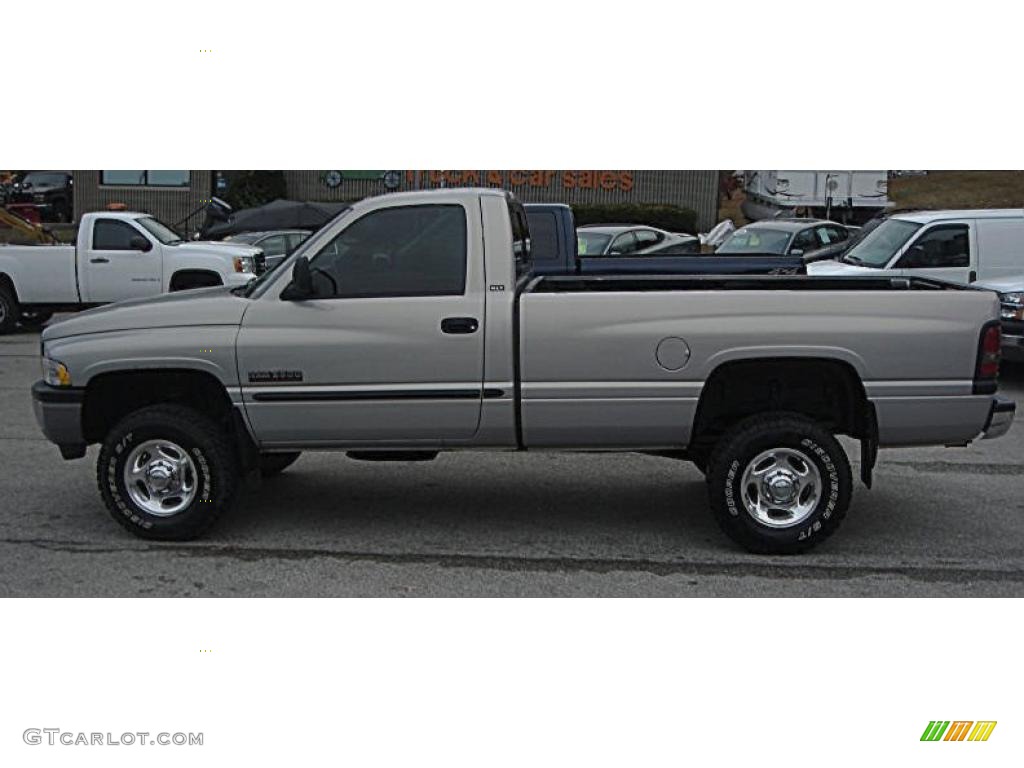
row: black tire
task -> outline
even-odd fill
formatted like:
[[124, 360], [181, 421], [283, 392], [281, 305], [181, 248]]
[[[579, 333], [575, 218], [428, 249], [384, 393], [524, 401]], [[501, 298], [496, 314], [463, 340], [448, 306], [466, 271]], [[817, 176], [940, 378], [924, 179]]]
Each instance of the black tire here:
[[[734, 541], [752, 552], [762, 554], [794, 554], [806, 551], [824, 540], [838, 528], [847, 513], [852, 494], [852, 475], [845, 451], [831, 434], [813, 421], [798, 414], [774, 413], [747, 418], [723, 435], [710, 457], [707, 476], [711, 509], [720, 527]], [[757, 485], [753, 483], [746, 489], [742, 488], [742, 478], [748, 466], [763, 452], [777, 448], [793, 450], [816, 467], [820, 484], [819, 500], [806, 516], [792, 524], [786, 524], [784, 515], [780, 515], [776, 527], [761, 523], [749, 509], [746, 500], [757, 493]]]
[[0, 283], [0, 334], [5, 334], [13, 332], [16, 328], [21, 312], [18, 303], [9, 287]]
[[19, 321], [22, 326], [28, 328], [39, 328], [51, 319], [54, 313], [51, 311], [23, 311]]
[[[141, 409], [126, 416], [108, 433], [102, 445], [97, 464], [97, 480], [100, 492], [113, 518], [124, 528], [135, 535], [145, 539], [181, 541], [196, 538], [209, 529], [222, 513], [230, 507], [238, 487], [239, 471], [236, 457], [226, 432], [206, 416], [192, 409], [175, 405], [158, 405]], [[152, 514], [141, 507], [131, 498], [125, 485], [124, 467], [133, 449], [148, 440], [168, 440], [185, 450], [195, 470], [196, 494], [188, 506], [172, 516], [160, 516]]]
[[300, 456], [302, 452], [288, 452], [286, 453], [264, 453], [260, 455], [260, 470], [262, 477], [266, 478], [274, 476], [279, 474], [294, 463]]

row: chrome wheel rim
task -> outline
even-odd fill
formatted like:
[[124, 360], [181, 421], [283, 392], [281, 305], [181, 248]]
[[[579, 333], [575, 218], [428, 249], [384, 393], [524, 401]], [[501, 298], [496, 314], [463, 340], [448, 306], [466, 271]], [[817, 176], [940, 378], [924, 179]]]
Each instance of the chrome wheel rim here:
[[760, 453], [748, 463], [741, 477], [740, 494], [746, 511], [760, 524], [774, 528], [784, 528], [800, 524], [811, 515], [822, 498], [823, 490], [820, 472], [811, 458], [801, 451], [790, 448], [774, 448]]
[[139, 507], [153, 516], [168, 517], [180, 513], [192, 503], [197, 491], [198, 479], [194, 463], [186, 451], [175, 443], [165, 440], [150, 440], [140, 444], [131, 451], [124, 465], [123, 475], [124, 483], [130, 498]]

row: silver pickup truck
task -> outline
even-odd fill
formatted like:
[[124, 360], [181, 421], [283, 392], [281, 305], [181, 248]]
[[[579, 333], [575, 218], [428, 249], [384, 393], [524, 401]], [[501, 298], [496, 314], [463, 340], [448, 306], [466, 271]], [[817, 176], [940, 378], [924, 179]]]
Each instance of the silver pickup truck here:
[[1000, 344], [999, 305], [994, 293], [905, 278], [648, 276], [531, 277], [528, 226], [523, 207], [505, 191], [463, 189], [394, 194], [357, 203], [304, 243], [282, 266], [245, 287], [200, 289], [88, 311], [46, 329], [42, 338], [44, 379], [32, 388], [36, 418], [66, 459], [82, 457], [88, 444], [99, 443], [98, 488], [115, 521], [145, 539], [186, 539], [203, 533], [230, 504], [242, 479], [281, 472], [304, 450], [340, 450], [362, 460], [427, 460], [442, 450], [636, 451], [692, 461], [707, 477], [711, 509], [726, 534], [754, 552], [802, 552], [835, 531], [846, 513], [852, 494], [851, 467], [837, 434], [860, 440], [861, 477], [868, 486], [879, 446], [963, 445], [1007, 432], [1016, 406], [996, 394]]

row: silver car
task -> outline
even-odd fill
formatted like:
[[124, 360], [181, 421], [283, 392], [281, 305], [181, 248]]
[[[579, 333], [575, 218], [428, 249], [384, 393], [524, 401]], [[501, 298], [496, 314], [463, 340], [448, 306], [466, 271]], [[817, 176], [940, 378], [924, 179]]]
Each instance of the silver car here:
[[652, 227], [633, 225], [585, 225], [577, 228], [578, 252], [580, 256], [598, 256], [602, 255], [615, 256], [652, 254], [673, 255], [700, 252], [700, 240], [694, 235], [672, 233]]
[[254, 245], [262, 248], [266, 258], [266, 265], [267, 271], [273, 269], [277, 266], [311, 234], [305, 230], [273, 230], [269, 231], [247, 232], [230, 236], [224, 239], [234, 242]]

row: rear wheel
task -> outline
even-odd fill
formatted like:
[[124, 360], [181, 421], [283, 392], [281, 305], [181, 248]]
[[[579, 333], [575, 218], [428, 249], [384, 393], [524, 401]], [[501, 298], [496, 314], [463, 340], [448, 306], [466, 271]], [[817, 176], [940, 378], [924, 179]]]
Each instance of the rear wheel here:
[[97, 478], [99, 489], [111, 515], [123, 527], [141, 538], [163, 540], [185, 540], [194, 538], [205, 532], [230, 505], [238, 485], [238, 465], [226, 433], [206, 415], [189, 408], [173, 405], [159, 405], [141, 409], [123, 418], [105, 437], [97, 464]]
[[833, 436], [813, 421], [797, 414], [778, 413], [752, 417], [742, 421], [723, 436], [709, 459], [707, 476], [711, 508], [718, 524], [730, 538], [752, 552], [768, 554], [791, 554], [805, 551], [831, 535], [839, 526], [846, 514], [852, 494], [852, 475], [846, 454]]
[[299, 458], [301, 454], [300, 452], [288, 452], [286, 453], [264, 453], [260, 455], [260, 467], [261, 475], [265, 478], [274, 476], [282, 472]]
[[21, 313], [17, 302], [10, 288], [4, 284], [0, 284], [0, 334], [10, 333], [14, 331]]

